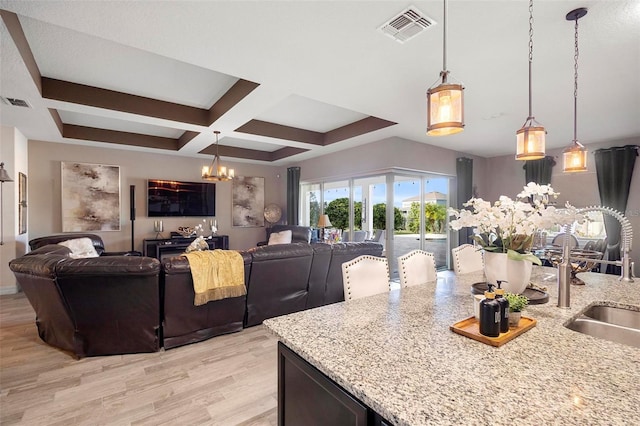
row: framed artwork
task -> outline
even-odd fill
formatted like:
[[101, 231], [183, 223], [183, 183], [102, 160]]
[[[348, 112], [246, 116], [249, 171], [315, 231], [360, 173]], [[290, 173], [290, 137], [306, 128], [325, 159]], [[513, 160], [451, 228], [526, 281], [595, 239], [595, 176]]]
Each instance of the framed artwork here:
[[260, 227], [264, 226], [264, 177], [237, 177], [232, 180], [232, 226], [237, 227]]
[[61, 162], [62, 179], [62, 232], [111, 231], [120, 231], [120, 170], [119, 166], [65, 162]]
[[19, 234], [25, 234], [27, 231], [27, 176], [19, 171], [18, 177], [19, 179], [18, 210], [19, 230]]

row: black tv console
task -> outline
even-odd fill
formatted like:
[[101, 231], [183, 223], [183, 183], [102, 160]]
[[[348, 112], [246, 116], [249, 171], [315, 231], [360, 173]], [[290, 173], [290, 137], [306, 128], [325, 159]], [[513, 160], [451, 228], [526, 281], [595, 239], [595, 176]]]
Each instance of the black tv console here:
[[[166, 257], [176, 256], [184, 252], [184, 251], [195, 238], [195, 237], [186, 238], [182, 237], [178, 238], [174, 237], [173, 238], [163, 239], [143, 239], [143, 256], [154, 257], [161, 261]], [[205, 237], [205, 240], [209, 246], [210, 249], [220, 249], [229, 250], [229, 237], [226, 235], [216, 235], [209, 237]]]

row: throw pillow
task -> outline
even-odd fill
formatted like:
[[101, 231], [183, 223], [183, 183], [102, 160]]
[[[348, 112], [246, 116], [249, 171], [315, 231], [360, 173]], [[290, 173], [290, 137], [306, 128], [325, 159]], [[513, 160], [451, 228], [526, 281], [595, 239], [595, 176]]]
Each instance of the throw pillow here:
[[99, 257], [91, 239], [87, 237], [68, 240], [58, 243], [58, 244], [66, 247], [70, 249], [71, 251], [70, 257], [75, 259], [78, 258], [88, 258]]
[[290, 230], [286, 230], [276, 233], [271, 233], [269, 238], [268, 245], [282, 244], [286, 244], [291, 243], [292, 237], [292, 231]]

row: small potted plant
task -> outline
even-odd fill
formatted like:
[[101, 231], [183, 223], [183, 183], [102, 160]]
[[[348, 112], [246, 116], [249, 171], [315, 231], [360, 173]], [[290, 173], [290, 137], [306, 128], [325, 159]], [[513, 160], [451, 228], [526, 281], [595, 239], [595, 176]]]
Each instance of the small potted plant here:
[[509, 303], [509, 323], [510, 327], [517, 327], [519, 323], [521, 316], [521, 311], [527, 306], [529, 301], [527, 297], [523, 295], [510, 293], [506, 293], [504, 297], [506, 298]]

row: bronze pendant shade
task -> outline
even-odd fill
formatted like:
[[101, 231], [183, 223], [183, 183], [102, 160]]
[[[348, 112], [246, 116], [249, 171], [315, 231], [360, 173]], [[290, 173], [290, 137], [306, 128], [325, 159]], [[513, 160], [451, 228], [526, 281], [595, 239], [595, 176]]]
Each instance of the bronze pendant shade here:
[[517, 141], [515, 160], [533, 160], [545, 157], [545, 147], [546, 131], [544, 127], [539, 123], [535, 119], [532, 112], [532, 73], [533, 51], [533, 0], [529, 1], [529, 46], [528, 69], [529, 113], [522, 128], [516, 132]]
[[427, 92], [427, 134], [431, 136], [439, 136], [450, 135], [464, 131], [464, 95], [463, 97], [464, 88], [462, 84], [454, 84], [447, 81], [449, 73], [446, 63], [447, 17], [447, 0], [444, 0], [443, 37], [443, 69], [440, 73], [441, 83], [437, 86], [429, 88]]
[[569, 12], [566, 16], [566, 20], [575, 21], [574, 46], [575, 47], [574, 54], [574, 136], [571, 147], [566, 148], [563, 152], [563, 171], [572, 173], [575, 172], [582, 172], [587, 171], [587, 157], [588, 151], [582, 144], [578, 142], [577, 135], [577, 104], [578, 82], [578, 58], [579, 54], [578, 43], [578, 20], [587, 14], [587, 8], [580, 8]]

